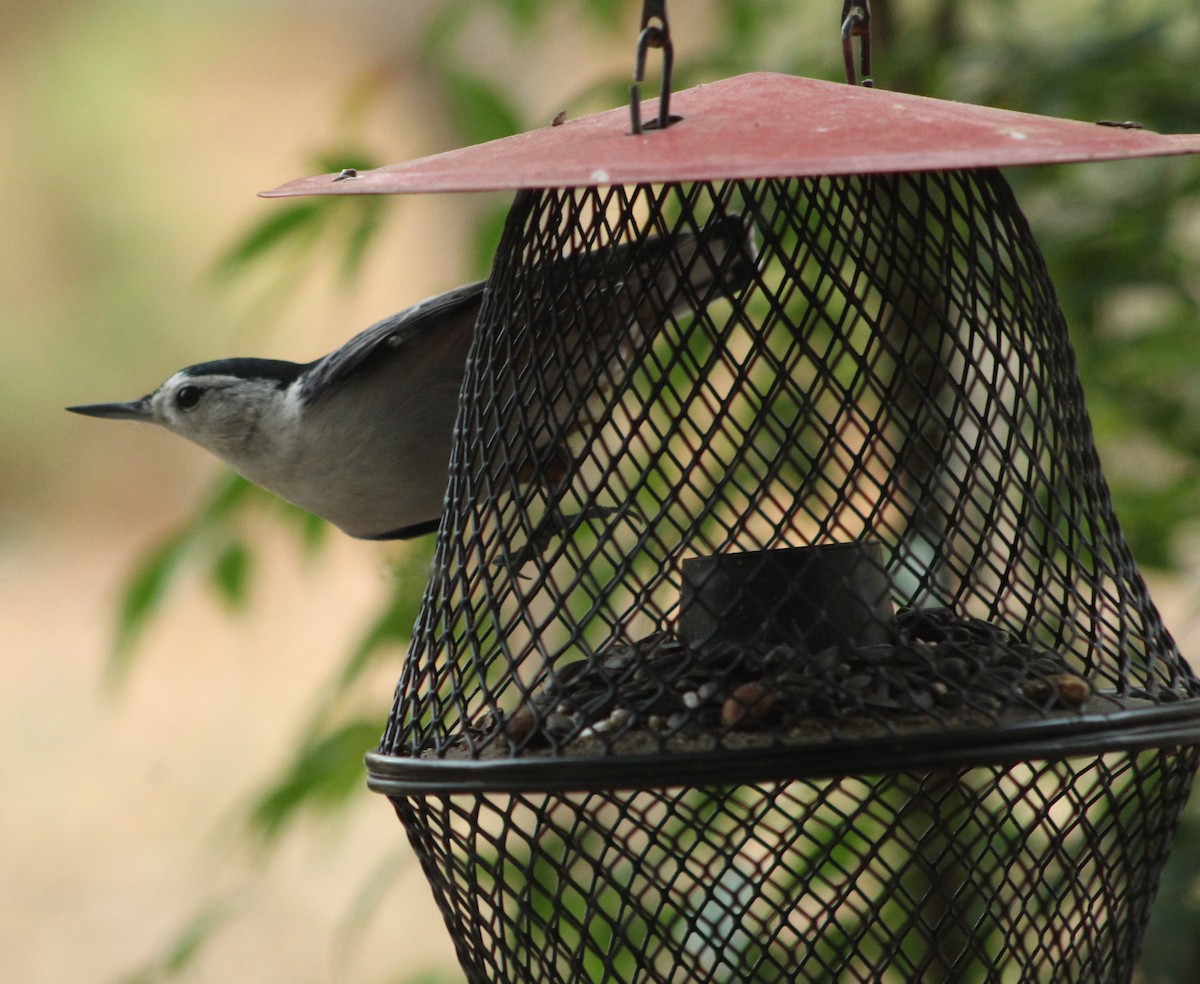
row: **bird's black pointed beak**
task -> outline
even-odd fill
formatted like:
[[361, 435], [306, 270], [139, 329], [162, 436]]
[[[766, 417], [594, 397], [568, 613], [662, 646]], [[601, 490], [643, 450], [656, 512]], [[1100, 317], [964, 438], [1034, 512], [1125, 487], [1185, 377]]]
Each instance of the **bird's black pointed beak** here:
[[74, 406], [65, 408], [71, 412], [96, 417], [111, 419], [122, 419], [146, 421], [151, 419], [150, 402], [148, 398], [144, 397], [136, 401]]

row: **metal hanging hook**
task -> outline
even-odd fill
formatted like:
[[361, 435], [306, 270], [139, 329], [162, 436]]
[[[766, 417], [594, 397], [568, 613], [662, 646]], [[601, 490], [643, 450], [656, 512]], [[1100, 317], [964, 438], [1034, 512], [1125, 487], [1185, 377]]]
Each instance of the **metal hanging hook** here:
[[[873, 81], [870, 77], [871, 71], [871, 35], [870, 28], [871, 14], [869, 0], [845, 0], [843, 5], [841, 33], [843, 52], [847, 82], [852, 85], [859, 84], [859, 77], [864, 87], [873, 87]], [[856, 37], [859, 41], [859, 63], [856, 69], [853, 47], [853, 41]]]
[[[639, 37], [637, 42], [635, 65], [633, 76], [635, 82], [630, 91], [631, 133], [635, 135], [650, 129], [664, 129], [681, 117], [671, 117], [669, 110], [673, 61], [673, 48], [666, 11], [666, 0], [644, 0]], [[647, 55], [650, 48], [661, 49], [663, 59], [661, 88], [657, 119], [643, 125], [641, 119], [640, 83], [644, 81]]]

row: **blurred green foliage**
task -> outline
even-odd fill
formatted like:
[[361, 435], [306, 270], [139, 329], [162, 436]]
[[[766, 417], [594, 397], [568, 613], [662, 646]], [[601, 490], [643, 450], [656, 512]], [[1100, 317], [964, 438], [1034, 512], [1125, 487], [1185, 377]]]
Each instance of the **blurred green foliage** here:
[[[1141, 564], [1178, 569], [1200, 506], [1200, 162], [1179, 159], [1027, 170], [1009, 174], [1046, 256], [1077, 346], [1080, 369], [1119, 515]], [[1134, 120], [1163, 133], [1200, 130], [1200, 77], [1194, 67], [1200, 40], [1200, 7], [1138, 0], [1069, 0], [874, 0], [874, 79], [884, 88], [1087, 120]], [[518, 49], [498, 74], [477, 58], [468, 38], [480, 17], [499, 19], [520, 48], [558, 45], [564, 17], [608, 47], [627, 45], [610, 73], [578, 93], [560, 93], [564, 108], [574, 113], [625, 99], [640, 4], [633, 0], [448, 0], [437, 6], [406, 50], [410, 72], [441, 99], [440, 114], [460, 146], [539, 126], [527, 87], [515, 84], [528, 70]], [[246, 821], [261, 843], [272, 844], [303, 814], [336, 811], [349, 797], [363, 795], [361, 756], [378, 738], [391, 694], [363, 691], [364, 669], [383, 656], [396, 661], [413, 623], [432, 547], [419, 543], [399, 559], [394, 594], [332, 674], [315, 714], [298, 725], [294, 755], [248, 808]], [[125, 676], [139, 635], [182, 569], [199, 564], [223, 599], [236, 608], [253, 603], [255, 547], [239, 522], [245, 510], [272, 509], [293, 527], [302, 551], [320, 548], [321, 524], [272, 502], [240, 480], [222, 480], [191, 522], [152, 547], [130, 579], [120, 606], [112, 678]], [[766, 69], [838, 79], [841, 69], [838, 2], [800, 5], [779, 0], [715, 0], [705, 5], [700, 39], [690, 38], [691, 5], [671, 4], [677, 56], [676, 87], [744, 71]], [[345, 201], [308, 200], [278, 204], [260, 224], [246, 231], [216, 263], [225, 279], [251, 269], [333, 264], [350, 286], [389, 214], [379, 200], [365, 196]], [[1144, 981], [1164, 984], [1200, 978], [1200, 961], [1192, 944], [1200, 925], [1195, 888], [1200, 849], [1194, 810], [1187, 819], [1144, 954]], [[205, 906], [181, 934], [174, 951], [136, 980], [166, 980], [220, 923], [222, 912]], [[376, 156], [352, 131], [344, 147], [314, 155], [315, 171], [371, 166]], [[475, 269], [462, 272], [464, 281], [486, 269], [504, 213], [494, 208], [479, 212]], [[555, 79], [539, 79], [541, 89], [554, 89]]]
[[156, 959], [126, 976], [120, 984], [160, 984], [177, 978], [191, 967], [202, 950], [204, 944], [233, 914], [231, 907], [224, 903], [212, 902], [202, 905], [177, 935], [169, 948]]

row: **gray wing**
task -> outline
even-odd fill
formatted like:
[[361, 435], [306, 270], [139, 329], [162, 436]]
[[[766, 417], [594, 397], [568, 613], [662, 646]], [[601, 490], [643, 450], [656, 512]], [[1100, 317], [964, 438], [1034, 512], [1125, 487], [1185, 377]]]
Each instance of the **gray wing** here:
[[435, 337], [439, 331], [468, 321], [473, 326], [482, 300], [485, 281], [478, 281], [427, 299], [386, 318], [369, 327], [337, 350], [315, 363], [307, 375], [300, 395], [305, 402], [311, 404], [320, 401], [358, 373], [372, 369], [401, 353], [427, 336]]

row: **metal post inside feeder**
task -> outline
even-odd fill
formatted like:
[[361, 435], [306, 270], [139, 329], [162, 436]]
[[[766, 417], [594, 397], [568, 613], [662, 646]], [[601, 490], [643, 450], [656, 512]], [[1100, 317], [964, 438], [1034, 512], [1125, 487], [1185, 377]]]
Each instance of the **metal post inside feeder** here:
[[776, 75], [749, 75], [673, 94], [669, 126], [631, 136], [627, 108], [406, 164], [295, 182], [274, 195], [522, 189], [498, 250], [468, 363], [437, 557], [380, 749], [368, 755], [369, 783], [390, 798], [425, 869], [470, 981], [1123, 980], [1130, 977], [1157, 880], [1198, 761], [1200, 686], [1159, 619], [1111, 510], [1055, 290], [1000, 167], [1200, 152], [1200, 137], [1167, 137]]
[[890, 588], [879, 543], [861, 542], [738, 553], [728, 553], [684, 560], [681, 566], [683, 585], [678, 630], [680, 640], [691, 649], [720, 644], [791, 643], [812, 654], [831, 648], [852, 649], [887, 642], [893, 630]]

